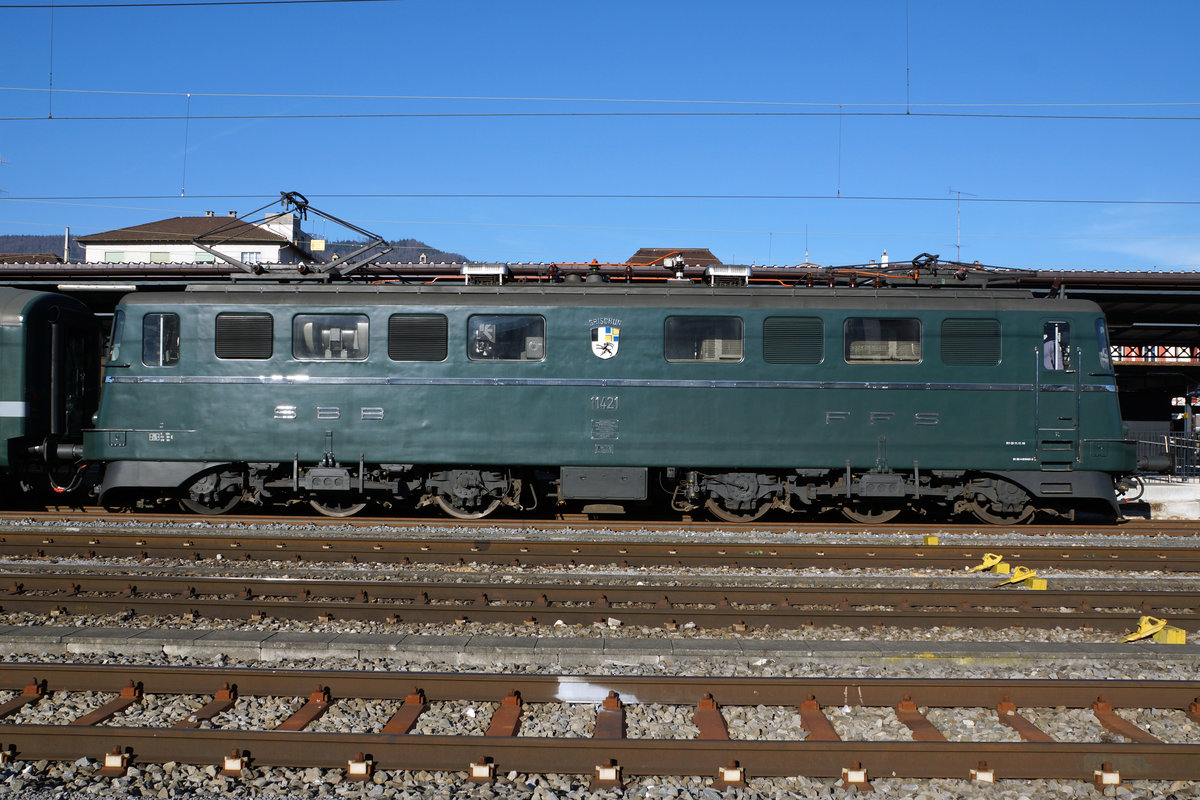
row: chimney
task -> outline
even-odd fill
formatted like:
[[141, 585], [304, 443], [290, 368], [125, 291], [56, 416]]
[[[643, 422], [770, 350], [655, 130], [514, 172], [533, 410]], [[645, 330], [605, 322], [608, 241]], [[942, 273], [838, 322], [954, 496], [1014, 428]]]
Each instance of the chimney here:
[[235, 211], [231, 210], [227, 212], [227, 213], [229, 217], [236, 217], [237, 215]]
[[214, 211], [208, 210], [210, 211], [205, 211], [205, 216], [208, 217], [214, 217]]
[[70, 263], [70, 231], [69, 226], [65, 226], [65, 230], [63, 244], [63, 257], [64, 263]]

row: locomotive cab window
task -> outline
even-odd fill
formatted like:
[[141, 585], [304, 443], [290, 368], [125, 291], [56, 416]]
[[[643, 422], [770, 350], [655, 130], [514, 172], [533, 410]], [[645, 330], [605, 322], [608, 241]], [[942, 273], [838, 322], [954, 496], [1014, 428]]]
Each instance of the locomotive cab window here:
[[666, 360], [673, 362], [738, 362], [742, 361], [744, 340], [743, 323], [741, 317], [709, 316], [678, 316], [667, 318], [665, 322], [665, 338], [664, 347]]
[[1063, 371], [1071, 368], [1070, 338], [1070, 327], [1068, 322], [1046, 322], [1043, 329], [1042, 362], [1045, 369], [1050, 370]]
[[844, 342], [845, 362], [850, 363], [878, 364], [883, 363], [913, 364], [920, 362], [922, 356], [921, 325], [919, 320], [902, 318], [848, 318], [844, 324]]
[[525, 315], [473, 315], [468, 320], [467, 345], [470, 360], [520, 361], [542, 361], [545, 357], [545, 320], [541, 316]]
[[310, 314], [293, 317], [293, 356], [301, 360], [318, 360], [361, 361], [367, 358], [369, 350], [369, 325], [367, 316], [360, 314]]
[[110, 333], [107, 363], [116, 365], [119, 361], [124, 330], [125, 311], [117, 309], [114, 314], [113, 321]]
[[144, 315], [142, 322], [143, 362], [146, 366], [162, 367], [175, 365], [179, 362], [180, 348], [180, 326], [179, 315], [172, 313], [152, 313]]
[[1112, 357], [1106, 323], [1103, 318], [1098, 318], [1095, 323], [1101, 370], [1107, 372], [1112, 371]]

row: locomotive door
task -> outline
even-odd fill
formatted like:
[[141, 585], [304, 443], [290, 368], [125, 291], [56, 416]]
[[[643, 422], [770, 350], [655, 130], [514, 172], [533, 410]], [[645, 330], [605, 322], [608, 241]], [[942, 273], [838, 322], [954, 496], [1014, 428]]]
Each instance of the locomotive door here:
[[67, 309], [55, 308], [51, 313], [49, 324], [48, 388], [49, 392], [48, 433], [56, 439], [76, 442], [81, 441], [83, 428], [89, 423], [92, 413], [96, 410], [97, 390], [94, 364], [98, 363], [96, 324], [92, 318]]
[[1078, 348], [1072, 347], [1069, 322], [1049, 320], [1044, 323], [1042, 344], [1037, 353], [1037, 378], [1034, 389], [1035, 399], [1035, 422], [1037, 441], [1037, 457], [1042, 469], [1049, 471], [1070, 471], [1078, 456], [1080, 376], [1079, 369], [1080, 353]]

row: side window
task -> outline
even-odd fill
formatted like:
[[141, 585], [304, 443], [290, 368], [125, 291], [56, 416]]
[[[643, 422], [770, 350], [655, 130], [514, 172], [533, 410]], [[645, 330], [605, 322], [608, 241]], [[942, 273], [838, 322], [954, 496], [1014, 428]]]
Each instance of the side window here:
[[293, 317], [293, 356], [300, 360], [366, 360], [369, 350], [369, 325], [367, 316], [360, 314], [307, 314]]
[[1103, 318], [1097, 318], [1096, 323], [1097, 344], [1099, 351], [1099, 359], [1102, 371], [1112, 371], [1112, 357], [1106, 323]]
[[894, 363], [911, 364], [921, 362], [922, 354], [920, 321], [916, 319], [894, 318], [848, 318], [844, 324], [844, 355], [846, 363]]
[[526, 361], [540, 361], [545, 359], [545, 319], [539, 316], [525, 315], [473, 315], [468, 320], [468, 357], [473, 360]]
[[152, 313], [144, 315], [142, 323], [142, 360], [145, 365], [159, 367], [172, 366], [178, 363], [180, 352], [180, 328], [179, 315], [172, 313]]
[[744, 340], [743, 323], [741, 317], [716, 316], [676, 316], [666, 318], [664, 348], [666, 360], [672, 362], [738, 362], [742, 361]]
[[120, 357], [125, 315], [124, 310], [115, 310], [109, 341], [108, 363], [117, 363]]
[[1044, 368], [1050, 370], [1066, 370], [1070, 368], [1070, 327], [1068, 322], [1048, 322], [1044, 324], [1042, 350], [1042, 360]]
[[1001, 329], [999, 321], [994, 319], [950, 319], [943, 320], [941, 332], [941, 355], [944, 364], [954, 366], [995, 366], [1001, 363]]
[[221, 313], [216, 316], [214, 332], [214, 355], [220, 359], [270, 359], [273, 354], [273, 317], [266, 313]]
[[444, 361], [447, 355], [448, 327], [446, 316], [438, 314], [395, 314], [389, 317], [388, 326], [388, 355], [392, 361]]
[[763, 331], [763, 356], [766, 363], [787, 364], [820, 364], [823, 360], [824, 335], [822, 319], [813, 317], [769, 317], [764, 320]]

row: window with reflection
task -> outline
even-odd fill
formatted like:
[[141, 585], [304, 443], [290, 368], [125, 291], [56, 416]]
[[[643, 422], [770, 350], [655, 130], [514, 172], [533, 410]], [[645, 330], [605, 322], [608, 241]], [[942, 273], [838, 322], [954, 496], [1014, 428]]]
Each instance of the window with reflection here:
[[1044, 368], [1048, 370], [1063, 371], [1070, 369], [1071, 365], [1070, 350], [1070, 327], [1068, 322], [1051, 322], [1044, 323], [1042, 350]]
[[542, 361], [545, 357], [545, 320], [539, 315], [473, 315], [468, 320], [467, 342], [468, 346], [468, 357], [473, 360], [518, 361]]
[[327, 360], [358, 361], [367, 359], [369, 351], [369, 324], [367, 315], [357, 314], [306, 314], [296, 316], [293, 320], [293, 357], [302, 360]]
[[176, 313], [151, 313], [144, 315], [142, 323], [143, 363], [147, 366], [162, 367], [175, 365], [179, 362], [180, 348], [180, 319]]
[[916, 319], [900, 318], [849, 318], [844, 323], [845, 359], [846, 363], [895, 363], [899, 364], [920, 362], [922, 355], [920, 322]]
[[740, 317], [722, 316], [675, 316], [666, 318], [664, 348], [666, 360], [673, 362], [741, 362], [743, 355], [744, 343], [743, 322]]

